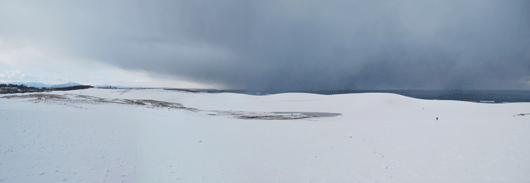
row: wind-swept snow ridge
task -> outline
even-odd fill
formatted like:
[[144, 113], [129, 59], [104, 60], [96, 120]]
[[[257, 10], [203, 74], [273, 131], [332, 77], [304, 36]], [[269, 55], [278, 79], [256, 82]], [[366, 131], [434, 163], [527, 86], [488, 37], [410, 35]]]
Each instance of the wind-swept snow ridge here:
[[[11, 95], [2, 97], [0, 98], [13, 99], [29, 99], [28, 101], [36, 103], [57, 104], [80, 108], [84, 108], [74, 104], [117, 104], [141, 106], [149, 108], [164, 109], [182, 109], [190, 111], [203, 113], [214, 116], [232, 116], [236, 118], [243, 119], [281, 120], [325, 117], [332, 117], [342, 115], [339, 113], [309, 112], [259, 112], [237, 111], [202, 110], [194, 108], [185, 107], [181, 104], [177, 103], [147, 99], [109, 99], [85, 95], [71, 94], [65, 94], [61, 95], [55, 94], [28, 94], [24, 95]], [[127, 92], [127, 89], [120, 94]]]

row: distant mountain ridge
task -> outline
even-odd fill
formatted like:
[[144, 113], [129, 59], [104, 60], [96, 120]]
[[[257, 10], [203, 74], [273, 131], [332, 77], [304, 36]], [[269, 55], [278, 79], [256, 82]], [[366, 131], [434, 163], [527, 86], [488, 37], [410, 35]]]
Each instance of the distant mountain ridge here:
[[77, 86], [83, 86], [83, 85], [78, 83], [72, 82], [67, 82], [69, 83], [50, 85], [52, 84], [46, 84], [34, 82], [12, 82], [10, 83], [5, 83], [3, 84], [8, 84], [23, 85], [27, 87], [44, 88], [63, 88]]

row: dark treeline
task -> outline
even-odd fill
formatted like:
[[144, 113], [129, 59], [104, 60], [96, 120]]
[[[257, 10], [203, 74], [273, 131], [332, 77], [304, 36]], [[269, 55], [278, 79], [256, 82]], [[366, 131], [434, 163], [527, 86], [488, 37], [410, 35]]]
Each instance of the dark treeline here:
[[68, 87], [54, 88], [43, 88], [29, 87], [24, 85], [6, 84], [0, 84], [0, 94], [17, 93], [37, 92], [59, 91], [61, 91], [74, 90], [92, 88], [94, 86], [86, 85], [81, 85]]
[[84, 89], [93, 88], [93, 86], [87, 85], [79, 85], [75, 86], [68, 87], [56, 88], [52, 88], [52, 90], [64, 91], [71, 90], [75, 90]]

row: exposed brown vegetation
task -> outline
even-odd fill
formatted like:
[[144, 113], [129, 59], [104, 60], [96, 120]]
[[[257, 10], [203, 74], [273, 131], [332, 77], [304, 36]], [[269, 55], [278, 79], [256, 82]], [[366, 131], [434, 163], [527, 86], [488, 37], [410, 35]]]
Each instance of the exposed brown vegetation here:
[[530, 113], [524, 113], [520, 114], [514, 115], [514, 117], [517, 116], [526, 116], [526, 115], [530, 116]]
[[68, 97], [62, 95], [50, 94], [29, 94], [27, 95], [13, 95], [1, 97], [2, 98], [12, 99], [13, 98], [20, 98], [20, 99], [24, 98], [28, 98], [45, 99], [68, 99]]

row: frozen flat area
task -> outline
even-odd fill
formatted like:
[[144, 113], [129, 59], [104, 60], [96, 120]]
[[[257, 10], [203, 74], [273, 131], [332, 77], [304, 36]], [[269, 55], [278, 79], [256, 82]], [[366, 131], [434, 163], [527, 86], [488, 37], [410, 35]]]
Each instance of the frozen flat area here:
[[[94, 103], [79, 101], [69, 102], [30, 98], [0, 98], [0, 182], [206, 182], [429, 182], [476, 183], [497, 182], [530, 182], [530, 115], [516, 115], [530, 113], [530, 103], [493, 104], [450, 101], [420, 100], [393, 94], [360, 94], [324, 95], [294, 93], [260, 96], [226, 93], [215, 94], [154, 90], [127, 90], [89, 89], [63, 92], [44, 93], [68, 96], [83, 95], [118, 101], [141, 100], [149, 101], [154, 100], [180, 104], [186, 108], [151, 107], [147, 105], [129, 105], [117, 103]], [[230, 111], [255, 112], [260, 115], [267, 115], [271, 112], [297, 112], [340, 113], [340, 116], [279, 120], [245, 119], [234, 117]], [[227, 115], [211, 115], [215, 110]]]

